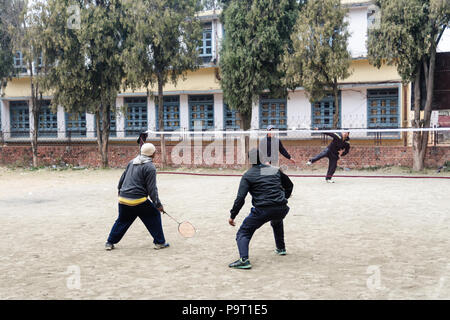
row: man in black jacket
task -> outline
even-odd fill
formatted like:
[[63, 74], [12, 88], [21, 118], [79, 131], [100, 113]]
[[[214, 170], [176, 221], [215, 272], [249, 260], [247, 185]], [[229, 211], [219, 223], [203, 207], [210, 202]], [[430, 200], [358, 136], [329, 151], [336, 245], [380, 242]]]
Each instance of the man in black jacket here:
[[[278, 166], [279, 157], [278, 156], [278, 151], [282, 155], [292, 163], [295, 164], [295, 162], [292, 157], [285, 148], [282, 143], [281, 140], [276, 137], [270, 132], [263, 138], [262, 138], [259, 144], [259, 148], [261, 155], [261, 162], [265, 164], [272, 164]], [[276, 128], [272, 125], [267, 126], [267, 131], [271, 131]]]
[[242, 269], [250, 269], [251, 265], [249, 258], [249, 243], [255, 231], [265, 223], [270, 221], [274, 234], [276, 246], [275, 252], [280, 255], [285, 255], [286, 253], [284, 238], [283, 220], [289, 211], [287, 203], [293, 189], [293, 185], [289, 177], [282, 172], [277, 168], [263, 164], [259, 160], [258, 150], [254, 149], [249, 152], [250, 161], [253, 165], [242, 177], [240, 183], [238, 193], [232, 209], [230, 211], [229, 225], [235, 226], [235, 218], [244, 204], [247, 193], [250, 192], [253, 206], [250, 213], [244, 220], [240, 228], [237, 233], [236, 238], [240, 259], [230, 264], [228, 267]]
[[[337, 163], [340, 157], [340, 156], [344, 156], [349, 153], [350, 145], [347, 141], [350, 140], [349, 136], [349, 132], [343, 132], [341, 136], [335, 133], [323, 133], [328, 136], [329, 136], [333, 139], [331, 143], [324, 150], [314, 157], [310, 159], [307, 163], [307, 165], [311, 165], [315, 162], [325, 157], [329, 158], [329, 164], [327, 173], [326, 178], [326, 182], [331, 183], [335, 183], [332, 179], [337, 167]], [[319, 130], [316, 127], [315, 130]]]
[[[118, 186], [119, 194], [119, 214], [118, 218], [114, 224], [105, 245], [105, 250], [110, 250], [114, 249], [114, 245], [120, 241], [128, 229], [137, 217], [141, 219], [154, 240], [155, 249], [161, 249], [166, 248], [170, 245], [165, 241], [161, 220], [161, 214], [164, 210], [158, 195], [158, 190], [156, 184], [156, 169], [152, 161], [155, 154], [155, 146], [150, 143], [142, 143], [140, 154], [128, 164], [126, 169], [120, 178]], [[152, 201], [147, 200], [149, 196]]]

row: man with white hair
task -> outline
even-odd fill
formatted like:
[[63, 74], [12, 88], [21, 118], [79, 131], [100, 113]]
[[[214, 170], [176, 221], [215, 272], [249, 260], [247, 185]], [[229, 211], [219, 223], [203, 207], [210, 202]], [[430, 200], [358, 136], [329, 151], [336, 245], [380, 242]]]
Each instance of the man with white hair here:
[[[144, 143], [141, 147], [139, 155], [128, 163], [127, 167], [120, 179], [118, 184], [119, 194], [119, 215], [112, 228], [105, 246], [106, 251], [114, 249], [114, 245], [120, 241], [128, 229], [137, 217], [141, 219], [154, 240], [155, 249], [163, 249], [170, 246], [166, 243], [161, 221], [161, 214], [164, 210], [159, 198], [156, 183], [156, 169], [153, 162], [156, 149], [154, 145], [150, 143]], [[149, 201], [148, 196], [150, 197], [151, 201]]]

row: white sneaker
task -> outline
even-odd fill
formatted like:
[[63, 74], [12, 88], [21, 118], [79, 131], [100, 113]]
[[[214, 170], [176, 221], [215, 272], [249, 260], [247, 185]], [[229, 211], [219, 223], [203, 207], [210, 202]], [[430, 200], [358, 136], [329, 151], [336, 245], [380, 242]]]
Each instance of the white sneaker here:
[[330, 179], [325, 181], [328, 183], [335, 183], [335, 181]]
[[311, 166], [312, 164], [311, 160], [310, 162], [309, 160], [306, 164], [306, 165]]

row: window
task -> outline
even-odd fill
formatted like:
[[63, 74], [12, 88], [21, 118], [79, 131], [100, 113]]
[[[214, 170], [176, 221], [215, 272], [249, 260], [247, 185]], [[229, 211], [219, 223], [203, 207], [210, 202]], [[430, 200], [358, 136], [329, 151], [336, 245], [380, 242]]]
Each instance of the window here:
[[11, 137], [28, 137], [30, 132], [29, 121], [29, 107], [27, 101], [10, 101], [10, 111]]
[[39, 126], [38, 135], [45, 137], [56, 137], [58, 129], [57, 114], [52, 112], [50, 108], [51, 100], [43, 100], [42, 103], [39, 115]]
[[[112, 137], [116, 137], [117, 133], [116, 132], [116, 114], [114, 111], [110, 111], [110, 131], [109, 136]], [[97, 127], [96, 116], [94, 116], [94, 132], [95, 138], [97, 135]], [[102, 119], [100, 122], [101, 126], [102, 124]]]
[[23, 61], [23, 56], [21, 51], [17, 51], [14, 57], [14, 67], [19, 70], [17, 71], [20, 73], [26, 73], [27, 71], [27, 69]]
[[380, 21], [380, 14], [381, 12], [379, 7], [375, 5], [370, 5], [367, 12], [367, 25], [369, 30], [374, 28], [378, 26]]
[[[334, 115], [336, 114], [336, 110], [334, 101], [334, 97], [331, 93], [323, 99], [312, 104], [312, 127], [316, 127], [320, 129], [333, 129], [333, 125]], [[339, 116], [338, 123], [337, 127], [340, 128], [341, 124], [341, 95], [339, 91]]]
[[199, 55], [203, 60], [205, 63], [210, 62], [213, 55], [212, 54], [212, 23], [205, 23], [203, 27], [203, 33], [201, 42], [199, 50]]
[[214, 129], [214, 95], [195, 95], [193, 96], [189, 96], [188, 100], [189, 110], [189, 116], [190, 124], [189, 129], [192, 130], [209, 130]]
[[137, 97], [133, 98], [126, 98], [125, 103], [127, 107], [127, 115], [125, 121], [125, 132], [126, 136], [134, 136], [138, 135], [142, 132], [148, 130], [147, 113], [147, 97]]
[[260, 100], [260, 106], [259, 111], [260, 119], [259, 123], [260, 129], [266, 129], [268, 125], [273, 125], [276, 129], [281, 130], [287, 130], [287, 103], [286, 99], [273, 99], [267, 96], [262, 96]]
[[[179, 96], [163, 96], [163, 121], [164, 131], [174, 131], [179, 130], [180, 126], [180, 101]], [[156, 127], [159, 131], [159, 108], [157, 103], [155, 107], [156, 119]]]
[[86, 137], [86, 115], [84, 112], [83, 114], [77, 113], [66, 113], [65, 115], [66, 131], [66, 135], [69, 137]]
[[224, 129], [227, 130], [240, 130], [241, 128], [242, 121], [240, 113], [236, 110], [233, 110], [229, 108], [227, 104], [224, 104]]
[[398, 88], [391, 88], [389, 89], [383, 89], [369, 90], [367, 91], [368, 111], [368, 128], [399, 128], [399, 103]]

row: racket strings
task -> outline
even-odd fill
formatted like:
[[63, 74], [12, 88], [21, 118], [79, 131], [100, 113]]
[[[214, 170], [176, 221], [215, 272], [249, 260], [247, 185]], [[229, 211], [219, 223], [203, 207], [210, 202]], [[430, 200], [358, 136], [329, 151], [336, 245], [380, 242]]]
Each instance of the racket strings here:
[[180, 223], [178, 227], [178, 230], [180, 234], [184, 237], [189, 238], [194, 236], [196, 232], [196, 231], [195, 227], [189, 222], [185, 221], [181, 223]]

